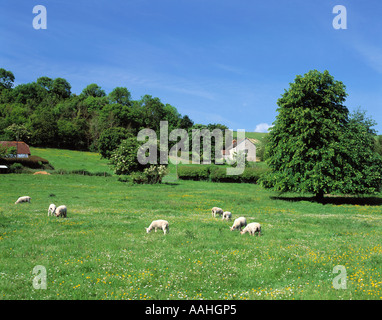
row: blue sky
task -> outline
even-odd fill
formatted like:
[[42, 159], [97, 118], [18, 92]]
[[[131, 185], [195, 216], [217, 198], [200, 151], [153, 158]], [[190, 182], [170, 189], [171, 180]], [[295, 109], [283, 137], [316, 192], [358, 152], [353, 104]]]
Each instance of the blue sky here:
[[[298, 74], [302, 75], [312, 69], [327, 70], [346, 85], [348, 96], [346, 105], [352, 111], [360, 107], [379, 124], [375, 128], [382, 135], [382, 1], [374, 0], [362, 2], [358, 0], [291, 0], [285, 1], [229, 0], [61, 0], [2, 0], [0, 15], [0, 67], [13, 72], [16, 78], [15, 84], [31, 82], [42, 76], [65, 78], [72, 85], [72, 92], [79, 94], [89, 83], [96, 83], [108, 93], [117, 86], [127, 87], [135, 100], [148, 93], [176, 107], [182, 115], [186, 114], [197, 123], [222, 123], [234, 130], [243, 129], [247, 131], [264, 130], [274, 121], [277, 114], [277, 100]], [[35, 30], [31, 24], [36, 15], [31, 12], [35, 5], [44, 5], [47, 10], [47, 30]], [[347, 8], [347, 30], [333, 29], [333, 7], [339, 4]]]

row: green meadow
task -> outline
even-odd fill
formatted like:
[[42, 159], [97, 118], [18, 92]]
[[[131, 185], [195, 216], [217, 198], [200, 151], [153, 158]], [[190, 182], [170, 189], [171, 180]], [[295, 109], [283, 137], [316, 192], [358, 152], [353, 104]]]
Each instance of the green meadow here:
[[[325, 204], [313, 202], [310, 195], [289, 194], [281, 195], [252, 184], [218, 183], [176, 180], [175, 166], [170, 166], [170, 173], [162, 185], [132, 185], [119, 182], [116, 176], [107, 176], [7, 174], [0, 176], [0, 299], [134, 299], [186, 299], [249, 300], [268, 299], [382, 299], [382, 196], [358, 198], [329, 197]], [[32, 153], [48, 159], [56, 169], [100, 171], [110, 169], [98, 154], [59, 150], [34, 148]], [[259, 237], [228, 230], [232, 223], [210, 216], [213, 205], [232, 212], [234, 218], [245, 216], [248, 222], [260, 222], [263, 234]], [[164, 236], [162, 231], [146, 233], [145, 228], [155, 219], [167, 219], [170, 224], [170, 233]], [[46, 269], [47, 289], [36, 289], [33, 285], [35, 266], [42, 266]], [[58, 218], [47, 215], [49, 203], [64, 204], [68, 207], [68, 218]], [[335, 289], [332, 281], [341, 273], [333, 273], [333, 267], [340, 265], [345, 269], [346, 289]], [[32, 196], [31, 204], [13, 204], [22, 195]]]
[[68, 171], [77, 170], [84, 170], [88, 171], [92, 173], [97, 172], [101, 172], [112, 173], [112, 170], [110, 166], [108, 166], [108, 160], [104, 159], [101, 159], [98, 153], [82, 151], [67, 150], [63, 150], [50, 148], [37, 148], [31, 147], [31, 155], [37, 155], [45, 159], [49, 160], [49, 163], [57, 170], [64, 170]]

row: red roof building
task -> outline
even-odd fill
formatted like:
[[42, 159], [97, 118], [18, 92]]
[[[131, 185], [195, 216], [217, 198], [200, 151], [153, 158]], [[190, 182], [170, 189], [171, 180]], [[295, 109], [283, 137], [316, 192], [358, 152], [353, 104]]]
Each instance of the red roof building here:
[[14, 147], [16, 148], [17, 158], [27, 158], [31, 155], [29, 146], [24, 142], [18, 141], [0, 141], [0, 144], [8, 148], [10, 147]]

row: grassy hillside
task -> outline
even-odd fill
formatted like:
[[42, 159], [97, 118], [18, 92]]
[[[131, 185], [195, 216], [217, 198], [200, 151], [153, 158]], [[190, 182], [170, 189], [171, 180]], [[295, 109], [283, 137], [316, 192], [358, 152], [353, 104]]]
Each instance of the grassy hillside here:
[[107, 164], [109, 160], [101, 159], [101, 155], [99, 153], [89, 152], [85, 152], [69, 150], [54, 149], [46, 148], [38, 148], [30, 147], [31, 154], [39, 156], [48, 160], [53, 167], [57, 170], [62, 169], [67, 171], [78, 170], [86, 170], [90, 172], [103, 172], [112, 173], [112, 169]]
[[[245, 135], [247, 138], [254, 139], [261, 141], [263, 141], [264, 137], [266, 137], [269, 133], [250, 132], [245, 132]], [[235, 138], [237, 137], [237, 133], [235, 130], [233, 133], [233, 138]]]
[[[107, 177], [71, 175], [36, 176], [24, 174], [9, 174], [0, 176], [0, 285], [0, 299], [222, 299], [382, 299], [382, 197], [356, 199], [334, 198], [325, 205], [313, 202], [309, 198], [291, 194], [285, 199], [278, 198], [276, 194], [256, 185], [183, 181], [177, 181], [172, 173], [170, 182], [160, 185], [129, 185], [119, 182], [115, 176]], [[252, 237], [228, 230], [232, 223], [210, 216], [213, 205], [232, 212], [234, 218], [245, 216], [248, 222], [259, 222], [262, 226], [262, 237]], [[91, 167], [103, 167], [103, 162], [92, 154], [84, 153], [63, 162], [58, 158], [56, 163], [74, 168], [94, 162]], [[45, 266], [47, 273], [47, 290], [32, 289], [33, 269], [36, 265]], [[171, 232], [166, 236], [160, 231], [147, 234], [144, 229], [153, 219], [168, 219]], [[339, 275], [332, 272], [337, 264], [346, 267], [347, 290], [333, 289], [333, 279]], [[53, 202], [57, 205], [67, 204], [69, 216], [65, 219], [47, 216], [48, 205]], [[32, 198], [31, 204], [14, 205], [17, 197], [29, 194]], [[59, 150], [45, 150], [55, 154], [59, 157]], [[51, 160], [49, 156], [38, 154]]]

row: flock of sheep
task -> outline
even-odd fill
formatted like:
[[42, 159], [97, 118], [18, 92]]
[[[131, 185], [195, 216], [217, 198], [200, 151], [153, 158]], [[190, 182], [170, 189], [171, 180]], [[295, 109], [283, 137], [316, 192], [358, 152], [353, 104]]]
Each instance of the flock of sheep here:
[[[48, 216], [51, 215], [53, 216], [54, 215], [57, 217], [67, 217], [67, 207], [64, 205], [62, 205], [58, 207], [57, 208], [55, 204], [50, 204], [49, 208], [48, 209]], [[26, 202], [30, 203], [31, 201], [31, 197], [27, 196], [22, 196], [24, 197], [19, 197], [15, 204]]]
[[[260, 237], [261, 233], [261, 226], [259, 223], [255, 222], [247, 224], [245, 217], [240, 217], [235, 219], [233, 224], [230, 228], [231, 231], [236, 230], [240, 230], [240, 234], [244, 234], [248, 232], [249, 234], [254, 236], [256, 232]], [[169, 222], [165, 220], [154, 220], [147, 229], [145, 228], [147, 233], [151, 232], [154, 229], [156, 233], [158, 229], [162, 229], [165, 234], [169, 232]], [[56, 208], [55, 204], [50, 204], [48, 211], [48, 216], [53, 215], [57, 217], [67, 217], [67, 208], [64, 204]], [[230, 220], [232, 217], [232, 213], [227, 211], [224, 212], [221, 208], [217, 207], [213, 207], [211, 211], [213, 217], [216, 217], [216, 215], [221, 215], [223, 220]], [[27, 196], [23, 196], [18, 199], [15, 204], [26, 202], [30, 203], [31, 197]], [[242, 230], [243, 226], [245, 228]]]
[[[244, 234], [248, 232], [251, 236], [254, 236], [256, 232], [259, 237], [261, 234], [261, 226], [259, 223], [255, 222], [247, 224], [245, 217], [240, 217], [235, 219], [233, 224], [230, 228], [231, 231], [236, 230], [240, 230], [240, 234]], [[165, 234], [169, 232], [169, 222], [165, 220], [154, 220], [147, 229], [145, 228], [147, 233], [151, 232], [154, 229], [156, 233], [158, 229], [162, 229]], [[213, 207], [211, 211], [214, 218], [217, 214], [222, 216], [222, 220], [230, 220], [232, 217], [232, 213], [227, 211], [224, 212], [221, 208]], [[241, 230], [243, 226], [245, 228]]]
[[[251, 235], [255, 235], [256, 232], [260, 237], [261, 233], [261, 226], [260, 224], [256, 222], [250, 223], [247, 225], [246, 218], [244, 217], [240, 217], [236, 219], [235, 219], [233, 224], [230, 228], [231, 232], [232, 231], [237, 229], [240, 230], [240, 234], [244, 234], [248, 232]], [[221, 215], [223, 220], [230, 220], [232, 217], [232, 213], [227, 211], [224, 212], [221, 208], [217, 207], [213, 207], [211, 211], [214, 218], [217, 214]], [[243, 231], [241, 228], [244, 227]]]

